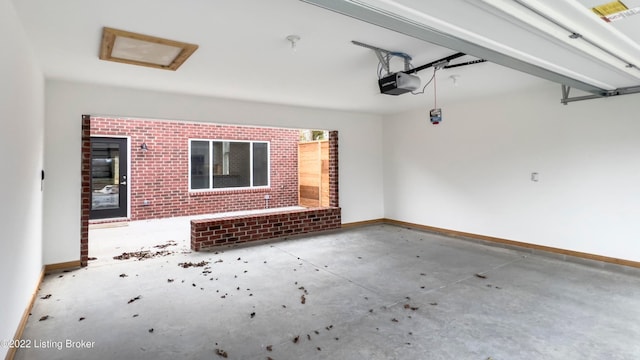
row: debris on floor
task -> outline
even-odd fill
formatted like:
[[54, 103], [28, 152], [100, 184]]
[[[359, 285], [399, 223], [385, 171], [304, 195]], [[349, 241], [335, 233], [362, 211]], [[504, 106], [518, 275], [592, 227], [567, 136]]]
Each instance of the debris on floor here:
[[226, 351], [220, 349], [216, 349], [216, 354], [224, 358], [228, 358], [228, 355]]
[[82, 321], [85, 320], [85, 317], [80, 317], [78, 321]]
[[196, 267], [203, 267], [209, 264], [209, 262], [204, 260], [202, 261], [197, 263], [189, 262], [178, 263], [178, 266], [185, 268]]
[[38, 320], [40, 321], [44, 321], [48, 319], [49, 317], [49, 315], [45, 315], [43, 316]]
[[175, 241], [171, 240], [170, 240], [165, 244], [161, 244], [153, 246], [154, 248], [163, 249], [164, 249], [170, 246], [177, 246], [177, 243]]
[[139, 295], [133, 298], [128, 301], [128, 304], [130, 304], [136, 301], [141, 299], [141, 295]]
[[294, 337], [293, 342], [294, 343], [298, 343], [299, 341], [299, 336], [295, 336], [297, 337]]
[[50, 294], [46, 294], [48, 295], [45, 295], [39, 298], [42, 299], [43, 299], [43, 300], [51, 298], [52, 295]]
[[136, 258], [140, 261], [146, 259], [157, 257], [172, 255], [173, 252], [165, 250], [160, 251], [156, 252], [152, 252], [148, 250], [144, 250], [146, 251], [125, 252], [120, 255], [114, 256], [113, 259], [118, 260], [127, 260], [132, 258]]
[[149, 334], [150, 333], [153, 333], [154, 332], [154, 328], [152, 328], [148, 329]]
[[266, 350], [270, 352], [273, 350], [273, 345], [268, 345], [267, 347], [266, 345]]
[[123, 273], [119, 275], [119, 277], [124, 278], [124, 277], [128, 277], [128, 275], [124, 273]]
[[488, 277], [485, 275], [480, 273], [476, 273], [475, 276], [482, 279], [486, 279]]
[[419, 309], [419, 307], [414, 307], [409, 304], [405, 304], [404, 307], [406, 309], [412, 309], [410, 310], [415, 311]]

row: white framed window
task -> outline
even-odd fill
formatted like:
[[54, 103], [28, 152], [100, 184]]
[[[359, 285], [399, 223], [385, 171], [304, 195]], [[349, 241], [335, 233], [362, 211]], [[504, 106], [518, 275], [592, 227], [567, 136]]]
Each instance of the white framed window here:
[[204, 190], [250, 188], [266, 188], [270, 186], [270, 143], [265, 141], [210, 140], [206, 139], [189, 139], [189, 190], [197, 191]]

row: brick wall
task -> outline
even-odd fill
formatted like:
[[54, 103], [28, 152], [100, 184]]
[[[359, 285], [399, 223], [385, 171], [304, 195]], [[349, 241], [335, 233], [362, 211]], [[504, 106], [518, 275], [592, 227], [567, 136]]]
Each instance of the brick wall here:
[[88, 229], [91, 204], [91, 189], [90, 185], [91, 177], [91, 154], [90, 129], [91, 119], [89, 115], [82, 115], [81, 132], [81, 207], [80, 256], [81, 266], [87, 266], [88, 262]]
[[[265, 208], [265, 195], [270, 195], [269, 207], [281, 207], [294, 206], [298, 204], [297, 186], [297, 146], [299, 135], [298, 130], [273, 128], [265, 128], [168, 121], [157, 120], [92, 117], [90, 133], [94, 136], [130, 137], [131, 144], [129, 184], [131, 192], [130, 204], [131, 210], [131, 220], [149, 219]], [[204, 191], [189, 191], [189, 139], [270, 141], [270, 187], [266, 189], [236, 189]], [[142, 143], [147, 145], [148, 151], [139, 150]]]
[[287, 211], [265, 214], [226, 217], [213, 219], [191, 220], [191, 249], [195, 251], [207, 250], [219, 246], [237, 244], [260, 240], [277, 238], [341, 228], [341, 209], [337, 207]]

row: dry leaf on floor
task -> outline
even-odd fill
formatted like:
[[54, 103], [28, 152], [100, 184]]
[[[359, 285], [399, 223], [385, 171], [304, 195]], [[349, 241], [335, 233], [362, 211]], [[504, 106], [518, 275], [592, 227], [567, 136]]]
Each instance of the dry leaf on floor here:
[[227, 352], [223, 350], [219, 349], [216, 349], [216, 354], [224, 358], [227, 358], [228, 356]]

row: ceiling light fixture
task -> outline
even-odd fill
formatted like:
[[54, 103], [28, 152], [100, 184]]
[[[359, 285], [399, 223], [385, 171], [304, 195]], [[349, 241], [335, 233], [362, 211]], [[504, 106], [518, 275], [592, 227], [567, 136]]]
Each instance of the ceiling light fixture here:
[[198, 45], [191, 44], [145, 35], [104, 27], [99, 57], [102, 60], [110, 61], [176, 71], [198, 48]]
[[293, 35], [289, 35], [285, 38], [290, 42], [291, 50], [294, 52], [296, 52], [297, 42], [301, 40], [301, 37], [297, 35], [291, 34]]
[[458, 87], [459, 85], [458, 80], [460, 77], [460, 75], [454, 74], [455, 75], [450, 75], [449, 77], [452, 81], [454, 87]]

